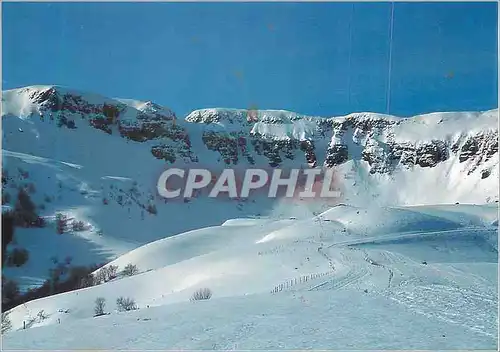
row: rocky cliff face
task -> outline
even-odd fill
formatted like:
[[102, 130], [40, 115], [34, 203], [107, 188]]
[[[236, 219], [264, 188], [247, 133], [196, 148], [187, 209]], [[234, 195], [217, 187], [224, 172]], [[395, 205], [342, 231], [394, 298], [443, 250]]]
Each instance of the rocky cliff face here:
[[434, 167], [450, 158], [458, 158], [460, 163], [470, 162], [468, 173], [473, 172], [498, 152], [498, 130], [495, 125], [497, 120], [494, 112], [487, 112], [490, 116], [490, 127], [479, 131], [469, 130], [465, 127], [450, 124], [449, 132], [440, 139], [433, 137], [433, 131], [430, 125], [428, 129], [428, 135], [423, 134], [424, 139], [398, 139], [397, 128], [404, 124], [408, 129], [412, 128], [412, 119], [403, 119], [396, 121], [391, 118], [378, 118], [366, 119], [362, 116], [353, 116], [342, 122], [333, 122], [333, 131], [336, 142], [331, 144], [328, 150], [326, 163], [328, 167], [343, 164], [353, 156], [348, 154], [351, 149], [362, 148], [361, 159], [369, 164], [371, 173], [390, 173], [398, 167], [409, 168], [417, 167], [428, 168]]
[[[432, 122], [425, 126], [418, 120], [375, 114], [361, 113], [338, 118], [314, 118], [281, 111], [263, 111], [257, 122], [250, 128], [243, 110], [223, 110], [212, 109], [195, 111], [185, 119], [190, 122], [219, 127], [204, 134], [204, 140], [209, 149], [218, 151], [226, 164], [237, 164], [243, 157], [247, 159], [255, 154], [264, 156], [270, 166], [275, 167], [283, 164], [284, 160], [295, 160], [299, 163], [307, 163], [311, 166], [322, 165], [329, 167], [335, 167], [354, 159], [366, 162], [370, 173], [391, 173], [400, 168], [411, 169], [416, 167], [432, 168], [451, 158], [458, 158], [461, 163], [470, 162], [468, 173], [473, 172], [498, 152], [498, 130], [496, 126], [496, 112], [477, 113], [477, 120], [489, 120], [488, 128], [480, 129], [468, 129], [472, 121], [464, 125], [454, 119], [446, 121], [442, 118], [426, 116]], [[420, 135], [413, 138], [400, 138], [398, 131], [411, 129], [416, 125]], [[450, 130], [438, 137], [433, 134], [433, 124], [444, 124]], [[227, 134], [227, 131], [236, 128], [239, 132]], [[321, 160], [317, 155], [325, 155]], [[245, 148], [238, 148], [244, 144]]]
[[[390, 174], [398, 169], [433, 168], [453, 157], [466, 167], [468, 175], [480, 168], [483, 179], [491, 175], [491, 166], [484, 166], [498, 151], [497, 111], [479, 113], [433, 114], [410, 118], [405, 118], [369, 113], [357, 113], [342, 117], [327, 118], [306, 116], [279, 110], [253, 111], [230, 109], [206, 109], [193, 111], [183, 120], [179, 121], [173, 111], [151, 102], [143, 102], [114, 99], [72, 91], [59, 87], [28, 87], [15, 91], [19, 95], [25, 95], [34, 107], [32, 114], [38, 114], [41, 120], [48, 119], [56, 121], [59, 127], [78, 129], [83, 123], [109, 134], [115, 134], [138, 143], [149, 143], [152, 156], [170, 163], [180, 161], [197, 162], [205, 151], [210, 151], [217, 156], [216, 161], [226, 165], [244, 164], [277, 167], [285, 164], [336, 167], [353, 160], [363, 162], [370, 174]], [[192, 138], [200, 139], [197, 144], [198, 148], [193, 148]]]
[[180, 158], [186, 158], [192, 161], [196, 161], [196, 157], [192, 155], [189, 134], [183, 127], [176, 124], [177, 119], [174, 112], [150, 101], [142, 102], [127, 100], [112, 99], [97, 95], [70, 90], [62, 87], [53, 86], [51, 87], [27, 87], [15, 91], [16, 95], [25, 95], [32, 105], [31, 116], [38, 115], [41, 121], [48, 119], [57, 123], [58, 127], [76, 129], [85, 124], [109, 134], [118, 134], [122, 137], [135, 142], [154, 141], [150, 151], [154, 157], [170, 162], [174, 162]]
[[26, 93], [31, 101], [37, 105], [39, 117], [43, 120], [47, 115], [52, 120], [56, 120], [59, 127], [64, 126], [71, 128], [77, 128], [78, 120], [86, 121], [90, 125], [107, 133], [112, 134], [111, 126], [116, 123], [116, 117], [126, 109], [126, 105], [118, 102], [107, 99], [102, 99], [97, 103], [93, 103], [75, 92], [61, 90], [54, 86], [49, 88], [40, 90], [27, 88], [20, 90], [19, 94]]

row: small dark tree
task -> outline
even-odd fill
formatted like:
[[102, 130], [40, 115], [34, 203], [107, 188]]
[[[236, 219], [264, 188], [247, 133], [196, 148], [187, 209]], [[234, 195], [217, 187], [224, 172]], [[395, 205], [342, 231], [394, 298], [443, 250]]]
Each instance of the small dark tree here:
[[81, 231], [85, 231], [87, 228], [84, 222], [82, 221], [73, 221], [72, 226], [72, 231], [75, 232]]
[[122, 273], [123, 276], [131, 276], [136, 275], [139, 271], [137, 266], [133, 264], [129, 263], [131, 264], [127, 264], [123, 270]]
[[68, 220], [66, 215], [59, 213], [57, 213], [56, 216], [56, 230], [58, 234], [63, 234], [65, 231], [67, 226], [67, 222]]
[[68, 120], [66, 124], [66, 126], [70, 129], [76, 129], [76, 126], [74, 120]]
[[17, 223], [21, 226], [28, 226], [35, 222], [38, 217], [36, 213], [36, 206], [31, 199], [28, 193], [24, 189], [20, 189], [18, 194], [17, 199], [15, 206], [15, 211]]
[[137, 306], [135, 302], [132, 298], [119, 297], [116, 302], [118, 311], [125, 311], [136, 310], [137, 308]]
[[96, 272], [95, 279], [96, 284], [101, 284], [109, 281], [117, 277], [117, 273], [118, 267], [115, 265], [109, 265], [109, 266], [101, 268], [100, 270]]
[[110, 265], [102, 269], [105, 273], [104, 278], [105, 276], [105, 282], [109, 281], [116, 278], [117, 277], [118, 267], [119, 266], [114, 265]]
[[66, 116], [63, 115], [59, 117], [57, 124], [58, 127], [63, 127], [61, 126], [67, 125], [68, 121]]
[[105, 303], [105, 299], [102, 297], [97, 297], [95, 301], [95, 305], [94, 309], [95, 315], [93, 316], [100, 316], [106, 314], [104, 313]]
[[191, 298], [191, 301], [206, 300], [210, 299], [212, 295], [212, 291], [210, 289], [206, 288], [202, 288], [194, 292]]

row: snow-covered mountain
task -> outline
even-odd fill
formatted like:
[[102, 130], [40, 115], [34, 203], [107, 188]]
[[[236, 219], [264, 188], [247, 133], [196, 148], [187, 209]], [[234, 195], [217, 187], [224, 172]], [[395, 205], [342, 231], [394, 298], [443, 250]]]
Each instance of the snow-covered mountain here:
[[[26, 341], [25, 331], [13, 332], [9, 347], [57, 349], [84, 348], [126, 348], [119, 334], [108, 340], [85, 345], [91, 335], [84, 335], [77, 345], [47, 337], [58, 333], [61, 321], [75, 330], [93, 332], [87, 325], [127, 324], [129, 329], [142, 329], [114, 315], [92, 319], [95, 299], [103, 296], [110, 306], [120, 296], [132, 296], [141, 310], [150, 307], [152, 317], [166, 313], [184, 315], [191, 306], [182, 306], [196, 289], [207, 285], [215, 294], [203, 316], [212, 316], [227, 306], [244, 315], [241, 305], [267, 306], [279, 293], [284, 301], [262, 314], [276, 316], [299, 301], [319, 300], [312, 306], [311, 317], [325, 306], [333, 310], [329, 297], [315, 290], [329, 290], [344, 303], [348, 297], [337, 289], [352, 289], [353, 305], [345, 316], [357, 314], [354, 307], [367, 304], [365, 299], [388, 306], [387, 311], [402, 317], [400, 336], [416, 335], [412, 348], [489, 348], [494, 341], [495, 317], [489, 313], [496, 298], [496, 269], [498, 212], [498, 110], [479, 112], [447, 112], [404, 118], [372, 113], [357, 113], [339, 117], [314, 117], [281, 110], [252, 111], [223, 108], [196, 110], [181, 119], [170, 109], [151, 102], [106, 97], [57, 86], [33, 86], [2, 92], [2, 204], [5, 209], [15, 208], [21, 188], [27, 191], [44, 226], [15, 227], [15, 235], [6, 250], [27, 249], [30, 257], [24, 265], [3, 268], [3, 275], [20, 283], [21, 290], [43, 286], [54, 268], [64, 262], [80, 267], [100, 262], [121, 270], [130, 262], [138, 267], [139, 275], [114, 279], [106, 283], [25, 303], [11, 310], [12, 330], [22, 329], [27, 321], [31, 327], [47, 325]], [[169, 202], [156, 195], [157, 176], [169, 165], [188, 167], [334, 167], [343, 199], [330, 203], [323, 201], [285, 202], [260, 196], [229, 200], [202, 197]], [[169, 336], [168, 348], [234, 348], [229, 342], [192, 332], [192, 323], [186, 322], [178, 332]], [[297, 340], [284, 346], [271, 342], [260, 345], [248, 338], [258, 316], [251, 316], [243, 322], [228, 316], [231, 339], [245, 341], [238, 348], [302, 348], [308, 345]], [[329, 346], [326, 331], [305, 333], [312, 339], [319, 339], [316, 348], [403, 348], [404, 344], [375, 342], [376, 334], [364, 336], [376, 345], [349, 345], [349, 340], [363, 341], [356, 333], [347, 340]], [[164, 340], [149, 343], [140, 332], [128, 348], [165, 348]], [[431, 318], [432, 322], [420, 332], [410, 323], [415, 314]], [[440, 327], [447, 338], [427, 336], [432, 328]], [[455, 297], [473, 297], [462, 308]], [[452, 314], [438, 305], [453, 301]], [[178, 339], [182, 334], [199, 339], [188, 342]], [[320, 325], [336, 325], [327, 316]], [[156, 323], [153, 336], [166, 327]], [[436, 298], [424, 304], [427, 294]], [[396, 330], [387, 331], [386, 339]]]
[[[436, 113], [406, 118], [370, 113], [357, 113], [346, 116], [326, 118], [305, 116], [285, 111], [258, 111], [258, 122], [247, 122], [247, 110], [207, 109], [193, 112], [186, 117], [186, 121], [206, 124], [203, 135], [209, 148], [217, 150], [227, 164], [235, 164], [246, 158], [252, 164], [258, 154], [266, 157], [265, 161], [274, 166], [304, 163], [336, 168], [341, 178], [346, 201], [352, 204], [364, 204], [374, 201], [378, 204], [428, 204], [448, 202], [489, 202], [498, 201], [498, 110], [472, 113]], [[239, 151], [239, 146], [248, 142], [253, 146]]]

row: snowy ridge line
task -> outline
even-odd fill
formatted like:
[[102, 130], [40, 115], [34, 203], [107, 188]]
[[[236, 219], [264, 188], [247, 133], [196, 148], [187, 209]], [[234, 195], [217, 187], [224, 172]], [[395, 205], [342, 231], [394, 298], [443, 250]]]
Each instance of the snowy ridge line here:
[[417, 237], [429, 236], [438, 234], [455, 233], [480, 232], [496, 232], [499, 230], [496, 228], [474, 227], [466, 227], [464, 228], [460, 228], [448, 230], [431, 231], [419, 232], [414, 232], [399, 234], [394, 234], [378, 236], [371, 237], [351, 240], [339, 242], [327, 246], [327, 248], [335, 247], [340, 246], [347, 246], [351, 245], [373, 243], [394, 240]]
[[289, 280], [274, 287], [271, 293], [275, 293], [285, 291], [290, 289], [298, 285], [312, 281], [319, 278], [324, 277], [333, 273], [333, 270], [325, 272], [304, 275]]

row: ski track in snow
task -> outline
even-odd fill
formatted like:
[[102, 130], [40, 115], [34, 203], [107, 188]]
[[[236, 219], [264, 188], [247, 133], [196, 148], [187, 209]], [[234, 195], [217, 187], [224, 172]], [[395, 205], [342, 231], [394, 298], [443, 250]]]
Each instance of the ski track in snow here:
[[418, 286], [412, 288], [411, 292], [405, 291], [396, 292], [388, 297], [416, 312], [425, 316], [460, 325], [466, 328], [489, 337], [495, 337], [498, 335], [494, 331], [498, 328], [496, 318], [490, 313], [498, 309], [497, 303], [499, 298], [489, 297], [468, 291], [464, 289], [457, 289], [447, 286]]

